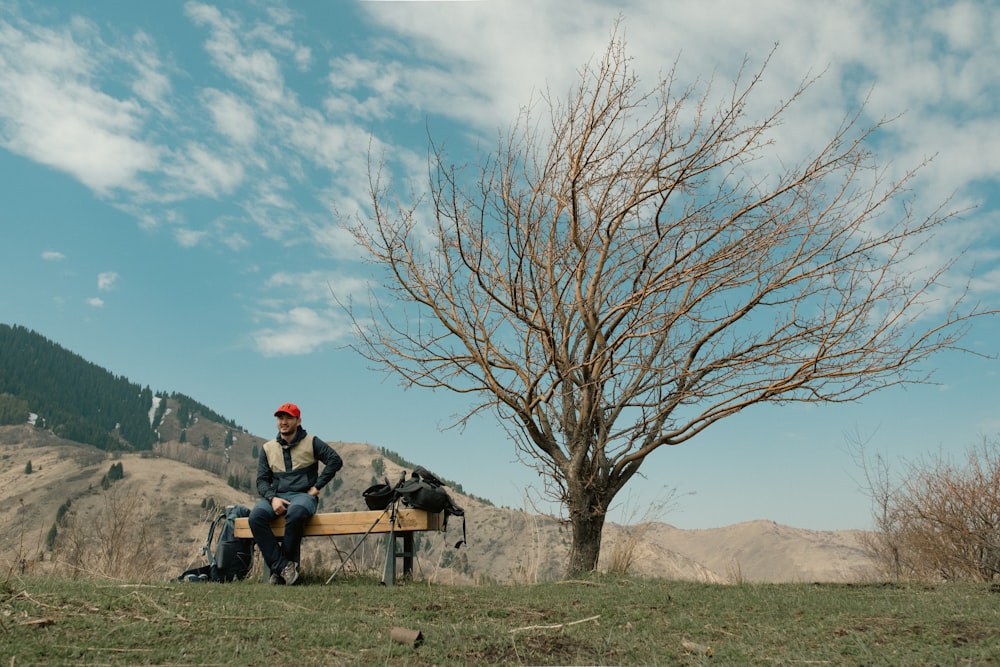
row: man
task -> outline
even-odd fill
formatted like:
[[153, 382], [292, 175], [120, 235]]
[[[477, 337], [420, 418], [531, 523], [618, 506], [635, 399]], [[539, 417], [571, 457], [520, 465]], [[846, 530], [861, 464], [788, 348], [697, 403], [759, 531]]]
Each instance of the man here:
[[[300, 545], [305, 522], [317, 512], [320, 490], [332, 480], [343, 464], [341, 457], [325, 442], [307, 433], [301, 426], [301, 411], [295, 404], [285, 403], [275, 412], [279, 436], [263, 445], [259, 458], [256, 484], [258, 493], [263, 497], [252, 508], [249, 518], [249, 525], [255, 541], [271, 574], [268, 583], [292, 585], [299, 579]], [[284, 536], [280, 545], [269, 524], [278, 516], [285, 516]], [[323, 471], [319, 473], [319, 462], [323, 462]]]

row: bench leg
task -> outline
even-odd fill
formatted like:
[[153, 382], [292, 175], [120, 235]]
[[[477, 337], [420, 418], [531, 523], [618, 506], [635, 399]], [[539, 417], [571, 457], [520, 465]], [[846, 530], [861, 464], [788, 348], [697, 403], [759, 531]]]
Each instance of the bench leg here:
[[402, 532], [403, 544], [403, 550], [402, 554], [403, 560], [403, 573], [404, 577], [412, 577], [413, 572], [414, 542], [413, 531]]
[[396, 536], [394, 530], [390, 530], [386, 537], [386, 554], [383, 575], [381, 583], [385, 586], [395, 586], [396, 548]]
[[[403, 561], [403, 576], [412, 578], [414, 554], [414, 539], [412, 531], [403, 531], [397, 534], [392, 530], [387, 536], [386, 559], [383, 575], [382, 584], [388, 586], [394, 586], [396, 579], [396, 559], [401, 557]], [[397, 537], [401, 537], [403, 542], [403, 551], [397, 551]]]

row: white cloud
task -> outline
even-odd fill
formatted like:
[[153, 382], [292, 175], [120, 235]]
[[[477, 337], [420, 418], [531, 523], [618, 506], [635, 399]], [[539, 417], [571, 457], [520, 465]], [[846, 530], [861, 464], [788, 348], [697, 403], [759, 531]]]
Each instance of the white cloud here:
[[253, 30], [253, 36], [260, 39], [275, 49], [290, 54], [298, 70], [303, 71], [308, 70], [312, 63], [312, 49], [308, 46], [298, 43], [293, 37], [292, 29], [294, 25], [295, 15], [286, 8], [271, 6], [264, 9], [268, 20], [256, 23]]
[[237, 251], [247, 248], [250, 244], [246, 237], [238, 233], [233, 233], [231, 234], [222, 234], [221, 237], [223, 244], [227, 246], [230, 250]]
[[48, 250], [43, 252], [41, 256], [43, 260], [50, 261], [61, 261], [65, 259], [65, 255], [61, 252]]
[[[997, 123], [995, 97], [1000, 81], [1000, 48], [993, 37], [1000, 29], [1000, 12], [989, 2], [940, 3], [925, 13], [908, 6], [888, 7], [853, 0], [809, 6], [785, 0], [738, 3], [710, 0], [694, 3], [664, 3], [660, 0], [639, 0], [611, 5], [597, 0], [581, 0], [567, 13], [565, 2], [490, 2], [456, 6], [437, 3], [364, 4], [370, 18], [404, 39], [390, 47], [337, 57], [331, 67], [331, 85], [359, 103], [361, 113], [385, 113], [386, 104], [399, 114], [401, 105], [409, 105], [466, 122], [486, 131], [507, 127], [534, 91], [550, 88], [560, 98], [575, 81], [580, 66], [604, 50], [612, 22], [620, 13], [633, 69], [647, 86], [676, 63], [680, 84], [713, 78], [722, 95], [746, 55], [755, 70], [777, 43], [778, 48], [759, 88], [755, 105], [762, 110], [787, 97], [805, 75], [827, 72], [812, 92], [788, 115], [780, 137], [794, 147], [821, 136], [859, 103], [870, 84], [876, 85], [871, 111], [874, 116], [907, 114], [889, 130], [906, 142], [923, 146], [925, 154], [951, 151], [952, 142], [922, 126], [954, 123], [954, 130], [992, 142], [997, 135], [965, 126], [967, 113], [982, 113], [981, 122]], [[939, 105], [955, 112], [943, 118]]]
[[235, 95], [212, 89], [204, 91], [204, 101], [213, 119], [217, 131], [237, 144], [250, 144], [258, 136], [258, 129], [253, 108]]
[[[331, 60], [328, 81], [332, 89], [331, 96], [324, 102], [325, 110], [332, 115], [353, 115], [360, 118], [384, 119], [388, 117], [394, 108], [398, 108], [414, 97], [408, 85], [403, 80], [409, 72], [399, 63], [387, 63], [361, 59], [355, 53]], [[365, 93], [366, 89], [371, 89], [371, 94]]]
[[344, 317], [338, 313], [330, 311], [320, 312], [308, 307], [294, 307], [287, 310], [268, 313], [264, 317], [273, 322], [275, 326], [262, 328], [253, 334], [254, 343], [258, 351], [267, 356], [283, 356], [307, 354], [327, 345], [343, 340], [350, 333], [350, 329]]
[[232, 14], [223, 15], [217, 8], [198, 3], [190, 2], [185, 7], [186, 13], [196, 24], [211, 29], [205, 47], [217, 67], [252, 92], [258, 103], [280, 104], [289, 99], [290, 92], [285, 90], [284, 81], [278, 59], [266, 49], [246, 47], [245, 39], [252, 40], [254, 35]]
[[103, 299], [96, 297], [92, 297], [85, 300], [86, 304], [92, 307], [97, 308], [101, 308], [105, 305]]
[[[578, 77], [579, 66], [604, 50], [612, 23], [619, 12], [632, 67], [644, 90], [676, 63], [677, 90], [697, 80], [714, 79], [715, 94], [724, 96], [746, 55], [750, 72], [757, 69], [774, 46], [778, 46], [750, 103], [749, 114], [763, 114], [791, 94], [806, 75], [824, 75], [789, 111], [773, 136], [772, 154], [787, 165], [795, 163], [831, 135], [874, 85], [867, 119], [904, 115], [880, 132], [876, 158], [897, 178], [929, 156], [937, 156], [915, 183], [917, 211], [929, 211], [957, 192], [960, 199], [973, 196], [982, 183], [1000, 182], [1000, 112], [996, 105], [1000, 82], [1000, 41], [1000, 9], [988, 2], [931, 3], [926, 12], [907, 5], [872, 4], [854, 0], [810, 6], [784, 0], [739, 3], [711, 0], [694, 3], [664, 3], [660, 0], [635, 0], [613, 6], [597, 0], [575, 2], [571, 14], [561, 2], [542, 3], [513, 1], [454, 6], [432, 3], [364, 4], [370, 19], [403, 38], [392, 46], [337, 58], [330, 85], [360, 101], [362, 112], [401, 113], [400, 105], [410, 105], [466, 123], [481, 131], [506, 130], [519, 108], [547, 87], [560, 99]], [[981, 223], [980, 235], [997, 233]]]
[[360, 250], [354, 237], [350, 231], [339, 225], [329, 224], [314, 230], [313, 235], [318, 246], [324, 248], [331, 258], [345, 260], [357, 260]]
[[[966, 1], [932, 9], [927, 15], [927, 25], [933, 30], [946, 36], [952, 48], [971, 51], [994, 40], [996, 33], [991, 30], [995, 27], [996, 15], [989, 12], [987, 7], [973, 2]], [[992, 17], [994, 24], [990, 25]]]
[[131, 86], [131, 90], [142, 100], [168, 116], [174, 115], [167, 100], [173, 89], [169, 77], [164, 73], [162, 64], [155, 53], [155, 46], [153, 38], [142, 31], [134, 35], [130, 60], [136, 71], [136, 77]]
[[181, 228], [174, 230], [175, 238], [182, 247], [193, 247], [197, 245], [206, 237], [207, 233], [203, 230], [195, 230], [187, 228]]
[[97, 281], [98, 289], [104, 291], [112, 290], [115, 286], [119, 279], [119, 274], [113, 271], [98, 273]]
[[[157, 56], [158, 33], [137, 32], [112, 44], [86, 19], [71, 19], [58, 29], [0, 21], [0, 144], [35, 161], [65, 171], [132, 214], [152, 231], [162, 225], [185, 248], [214, 241], [236, 252], [263, 238], [344, 267], [358, 257], [350, 235], [337, 225], [337, 216], [365, 217], [369, 151], [392, 161], [404, 190], [426, 188], [425, 126], [450, 132], [457, 160], [476, 159], [465, 152], [469, 137], [480, 137], [482, 150], [491, 151], [498, 131], [506, 131], [521, 108], [548, 90], [559, 100], [577, 82], [581, 65], [601, 55], [616, 17], [621, 16], [632, 67], [646, 88], [677, 63], [678, 84], [712, 81], [721, 96], [747, 55], [751, 71], [779, 44], [752, 102], [751, 113], [763, 113], [791, 94], [805, 75], [827, 72], [792, 110], [774, 136], [776, 155], [789, 164], [830, 134], [873, 84], [870, 118], [906, 112], [880, 136], [879, 158], [897, 161], [891, 175], [936, 154], [919, 185], [918, 200], [935, 205], [955, 191], [959, 201], [976, 203], [978, 193], [969, 184], [995, 184], [1000, 175], [999, 48], [1000, 12], [990, 2], [930, 2], [924, 10], [851, 0], [808, 6], [791, 1], [665, 3], [661, 0], [545, 2], [497, 0], [486, 3], [358, 3], [373, 36], [353, 53], [323, 37], [307, 44], [301, 35], [322, 33], [322, 27], [304, 23], [308, 10], [274, 4], [256, 13], [251, 4], [223, 10], [200, 2], [188, 2], [183, 10], [203, 42], [173, 46], [206, 52], [216, 69], [206, 78], [199, 72], [172, 72], [171, 58]], [[275, 274], [265, 286], [266, 296], [297, 291], [304, 311], [289, 321], [322, 331], [304, 341], [326, 341], [340, 321], [326, 310], [331, 282], [340, 294], [355, 294], [363, 284], [343, 269], [336, 273]], [[261, 329], [260, 350], [284, 350], [285, 337], [277, 327]], [[190, 199], [212, 199], [207, 216], [196, 216], [181, 208]], [[191, 83], [196, 99], [186, 103], [167, 74]], [[963, 229], [963, 235], [988, 229], [984, 222]], [[327, 89], [295, 89], [304, 80]]]
[[203, 196], [214, 198], [232, 193], [244, 180], [244, 166], [233, 156], [226, 155], [223, 151], [214, 150], [207, 146], [195, 143], [190, 143], [175, 155], [173, 163], [164, 168], [164, 173], [175, 187], [184, 197]]
[[[834, 133], [847, 114], [856, 110], [874, 84], [868, 118], [906, 114], [882, 132], [878, 157], [899, 175], [933, 153], [940, 154], [918, 183], [929, 208], [980, 178], [997, 179], [999, 146], [972, 160], [977, 145], [998, 143], [995, 96], [998, 69], [983, 64], [998, 61], [1000, 54], [980, 27], [998, 19], [981, 4], [939, 8], [941, 16], [902, 25], [895, 12], [854, 0], [808, 8], [782, 0], [742, 3], [709, 2], [667, 5], [658, 0], [637, 0], [612, 7], [596, 0], [575, 3], [568, 14], [565, 3], [501, 2], [450, 5], [418, 3], [363, 7], [382, 32], [364, 52], [337, 54], [329, 60], [327, 79], [330, 89], [321, 109], [298, 108], [295, 100], [270, 119], [291, 154], [332, 174], [333, 182], [312, 194], [348, 216], [364, 213], [368, 146], [376, 157], [386, 155], [412, 177], [418, 192], [424, 187], [426, 162], [414, 158], [414, 146], [392, 145], [393, 138], [377, 130], [369, 137], [353, 125], [395, 118], [409, 123], [422, 115], [450, 119], [485, 138], [485, 151], [490, 149], [497, 130], [505, 131], [523, 106], [548, 90], [559, 100], [578, 79], [580, 65], [598, 57], [605, 48], [613, 22], [620, 12], [631, 65], [647, 89], [676, 63], [677, 87], [712, 80], [715, 95], [724, 96], [747, 57], [745, 81], [778, 45], [751, 102], [750, 115], [764, 115], [793, 93], [806, 77], [824, 74], [787, 114], [774, 136], [775, 161], [760, 166], [795, 163]], [[314, 219], [290, 193], [300, 174], [290, 170], [289, 179], [263, 187], [251, 215], [271, 237], [288, 242], [293, 229], [309, 228], [316, 245], [334, 257], [347, 260], [356, 251], [348, 234], [335, 225], [309, 222]], [[239, 80], [243, 75], [234, 64], [249, 59], [251, 52], [239, 54], [233, 37], [228, 71]], [[276, 273], [267, 288], [290, 287], [299, 277]], [[943, 30], [952, 49], [943, 58], [934, 36]], [[307, 304], [326, 296], [301, 288], [299, 303]], [[914, 262], [947, 262], [947, 254], [927, 254]], [[324, 284], [311, 275], [308, 285]], [[974, 224], [962, 233], [978, 233]]]
[[101, 66], [99, 59], [106, 47], [94, 38], [92, 25], [77, 19], [70, 27], [56, 30], [34, 26], [19, 29], [6, 22], [0, 22], [0, 138], [5, 148], [41, 163], [69, 173], [89, 187], [102, 194], [117, 188], [135, 189], [139, 173], [156, 167], [159, 151], [138, 136], [143, 120], [142, 108], [133, 100], [117, 99], [102, 91], [95, 79]]
[[256, 349], [266, 356], [278, 356], [306, 354], [326, 346], [343, 343], [350, 338], [352, 330], [348, 316], [340, 306], [365, 297], [368, 287], [363, 279], [342, 271], [326, 271], [317, 270], [302, 272], [280, 272], [273, 274], [263, 285], [270, 296], [262, 302], [259, 317], [267, 323], [252, 333]]
[[274, 273], [266, 282], [265, 286], [268, 290], [279, 293], [280, 300], [286, 302], [301, 302], [312, 303], [318, 301], [329, 302], [334, 299], [341, 301], [367, 294], [367, 283], [361, 278], [342, 271], [323, 271], [317, 270], [299, 273], [285, 272]]

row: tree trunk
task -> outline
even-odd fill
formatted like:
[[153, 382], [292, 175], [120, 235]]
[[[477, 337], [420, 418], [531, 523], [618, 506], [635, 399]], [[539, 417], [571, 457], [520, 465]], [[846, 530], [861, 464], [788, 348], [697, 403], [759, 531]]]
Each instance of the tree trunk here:
[[574, 577], [596, 571], [600, 553], [603, 529], [606, 517], [604, 511], [596, 511], [591, 507], [587, 507], [582, 511], [570, 509], [572, 532], [572, 539], [566, 574], [567, 577]]

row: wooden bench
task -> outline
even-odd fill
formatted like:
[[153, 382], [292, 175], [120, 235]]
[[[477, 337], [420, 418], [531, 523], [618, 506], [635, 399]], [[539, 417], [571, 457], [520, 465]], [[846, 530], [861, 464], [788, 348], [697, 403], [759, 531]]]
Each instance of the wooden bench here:
[[[383, 583], [388, 586], [394, 585], [396, 558], [403, 558], [403, 575], [412, 575], [414, 548], [414, 533], [424, 531], [443, 531], [445, 527], [444, 514], [411, 508], [400, 508], [396, 511], [395, 522], [391, 522], [391, 514], [389, 510], [358, 511], [314, 514], [304, 525], [303, 537], [366, 535], [373, 533], [390, 534]], [[248, 518], [236, 518], [234, 525], [234, 533], [237, 538], [252, 538]], [[279, 538], [284, 536], [285, 518], [280, 516], [271, 523], [272, 532]], [[403, 545], [402, 551], [397, 551], [397, 538], [402, 538]]]

